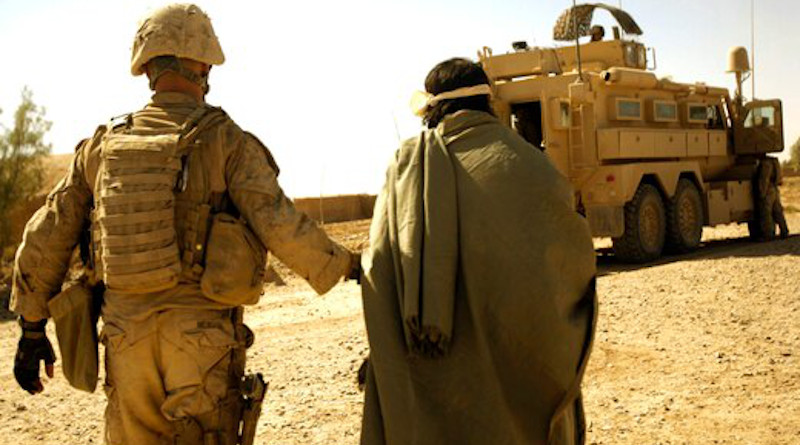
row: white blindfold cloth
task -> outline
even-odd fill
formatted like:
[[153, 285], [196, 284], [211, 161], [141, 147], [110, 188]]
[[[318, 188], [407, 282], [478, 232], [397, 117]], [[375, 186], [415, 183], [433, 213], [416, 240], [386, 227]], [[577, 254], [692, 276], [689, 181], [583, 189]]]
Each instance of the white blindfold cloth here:
[[426, 111], [441, 101], [446, 100], [468, 97], [480, 95], [492, 95], [492, 90], [489, 84], [481, 84], [473, 86], [460, 88], [435, 95], [422, 91], [415, 91], [412, 95], [410, 102], [410, 106], [413, 113], [417, 116], [423, 116]]

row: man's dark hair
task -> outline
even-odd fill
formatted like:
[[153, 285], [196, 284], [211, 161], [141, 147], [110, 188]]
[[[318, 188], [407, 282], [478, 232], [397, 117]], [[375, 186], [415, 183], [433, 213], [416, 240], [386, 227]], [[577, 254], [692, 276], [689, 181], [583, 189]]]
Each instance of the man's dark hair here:
[[[453, 58], [439, 63], [430, 71], [425, 80], [425, 88], [428, 93], [435, 95], [460, 88], [486, 84], [490, 85], [490, 81], [480, 64], [464, 58]], [[423, 122], [430, 128], [434, 128], [447, 115], [462, 110], [471, 110], [482, 111], [494, 115], [490, 104], [489, 95], [479, 95], [441, 101], [427, 110], [423, 117]]]

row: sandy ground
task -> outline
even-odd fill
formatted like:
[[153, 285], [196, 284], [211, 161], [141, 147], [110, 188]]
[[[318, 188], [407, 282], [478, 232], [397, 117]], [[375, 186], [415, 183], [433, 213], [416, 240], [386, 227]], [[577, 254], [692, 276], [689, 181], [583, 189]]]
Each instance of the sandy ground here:
[[[749, 243], [744, 226], [724, 226], [705, 230], [705, 245], [697, 252], [642, 266], [623, 266], [601, 251], [599, 289], [601, 306], [597, 336], [584, 387], [590, 444], [800, 444], [800, 236], [768, 243]], [[362, 397], [355, 384], [355, 371], [367, 352], [358, 287], [351, 283], [341, 284], [325, 297], [316, 297], [309, 287], [279, 266], [278, 271], [287, 276], [287, 286], [270, 286], [259, 304], [249, 311], [246, 320], [258, 337], [250, 352], [249, 368], [265, 372], [271, 383], [265, 415], [261, 418], [258, 443], [297, 444], [357, 444]], [[60, 375], [48, 383], [45, 393], [31, 398], [17, 387], [10, 372], [18, 329], [13, 322], [0, 323], [0, 435], [7, 444], [75, 444], [102, 443], [103, 391], [87, 394], [70, 389]], [[332, 235], [351, 247], [364, 246], [368, 221], [327, 226]], [[800, 178], [791, 178], [783, 192], [790, 226], [800, 232]]]

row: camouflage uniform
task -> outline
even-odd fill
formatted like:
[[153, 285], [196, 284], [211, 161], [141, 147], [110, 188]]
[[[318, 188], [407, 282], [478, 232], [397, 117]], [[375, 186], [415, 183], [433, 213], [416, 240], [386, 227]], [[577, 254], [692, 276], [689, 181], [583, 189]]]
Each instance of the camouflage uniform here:
[[[211, 216], [197, 211], [214, 196], [224, 196], [225, 210], [240, 215], [264, 247], [304, 278], [320, 294], [327, 292], [351, 267], [350, 253], [329, 239], [316, 223], [296, 210], [277, 182], [278, 169], [267, 149], [256, 138], [240, 129], [230, 118], [226, 117], [197, 136], [199, 143], [188, 156], [184, 173], [187, 182], [184, 189], [175, 193], [175, 227], [181, 257], [191, 259], [181, 272], [180, 283], [171, 289], [141, 294], [118, 292], [107, 288], [103, 296], [102, 316], [105, 323], [100, 337], [106, 348], [106, 442], [110, 444], [233, 444], [237, 426], [236, 409], [239, 398], [238, 386], [244, 371], [247, 334], [238, 305], [208, 298], [199, 284], [203, 273], [203, 238]], [[49, 195], [46, 202], [28, 222], [16, 259], [11, 309], [28, 319], [49, 318], [47, 302], [60, 291], [73, 252], [90, 223], [104, 137], [110, 126], [100, 126], [94, 136], [80, 143], [68, 172]], [[149, 134], [173, 133], [200, 108], [211, 110], [211, 106], [182, 93], [161, 92], [142, 110], [132, 114], [125, 125], [126, 131]]]

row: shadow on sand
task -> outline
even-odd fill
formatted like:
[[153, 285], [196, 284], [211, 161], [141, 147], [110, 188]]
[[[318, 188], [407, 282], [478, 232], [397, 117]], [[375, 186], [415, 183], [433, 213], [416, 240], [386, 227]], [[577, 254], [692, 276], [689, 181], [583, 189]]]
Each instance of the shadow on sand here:
[[611, 248], [598, 249], [597, 253], [598, 275], [602, 276], [617, 273], [638, 270], [683, 261], [691, 261], [713, 259], [752, 257], [783, 256], [800, 256], [800, 235], [794, 234], [785, 239], [778, 239], [766, 242], [751, 241], [748, 237], [713, 240], [703, 242], [697, 250], [686, 254], [666, 255], [655, 261], [643, 264], [628, 264], [617, 261]]
[[[715, 240], [705, 242], [694, 252], [678, 255], [667, 255], [655, 261], [644, 264], [628, 264], [617, 261], [611, 248], [598, 249], [597, 253], [598, 275], [603, 276], [622, 272], [633, 271], [683, 261], [745, 257], [788, 256], [800, 256], [800, 235], [793, 235], [786, 239], [780, 239], [768, 242], [755, 242], [746, 237]], [[17, 319], [15, 315], [8, 310], [10, 291], [8, 286], [0, 285], [0, 323]]]

